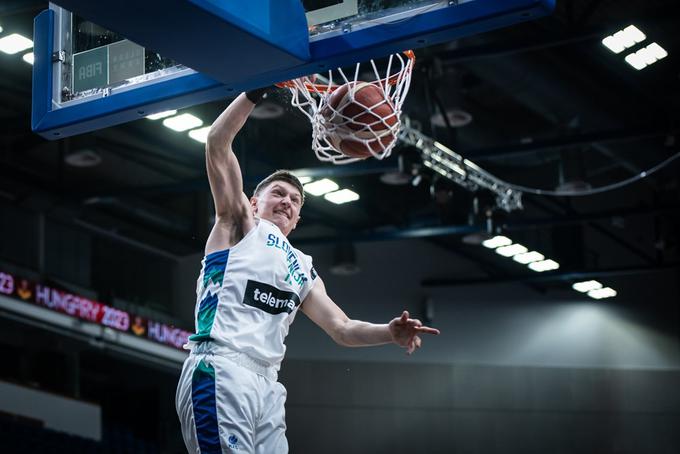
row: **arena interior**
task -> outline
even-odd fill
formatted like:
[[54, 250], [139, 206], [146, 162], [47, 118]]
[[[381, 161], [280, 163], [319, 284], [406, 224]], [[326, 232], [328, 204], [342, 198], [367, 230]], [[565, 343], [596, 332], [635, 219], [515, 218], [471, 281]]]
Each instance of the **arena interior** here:
[[[457, 178], [435, 171], [432, 149], [400, 138], [390, 157], [342, 165], [320, 162], [311, 150], [311, 122], [290, 104], [289, 90], [277, 89], [258, 105], [234, 144], [248, 196], [259, 180], [278, 168], [291, 169], [315, 182], [328, 179], [358, 195], [358, 200], [339, 204], [308, 192], [299, 226], [289, 237], [293, 245], [311, 256], [331, 298], [352, 318], [384, 324], [404, 310], [442, 332], [409, 357], [395, 345], [356, 349], [340, 347], [301, 313], [291, 328], [279, 380], [287, 387], [287, 434], [291, 453], [565, 453], [668, 454], [680, 452], [680, 163], [680, 45], [678, 3], [671, 0], [558, 0], [552, 15], [418, 49], [410, 87], [402, 117], [433, 146], [463, 157], [468, 167]], [[15, 54], [0, 53], [0, 294], [0, 453], [185, 453], [174, 402], [186, 337], [193, 332], [196, 283], [206, 239], [215, 218], [205, 169], [204, 136], [171, 130], [160, 120], [142, 119], [50, 141], [31, 131], [32, 67], [28, 48]], [[32, 40], [34, 19], [49, 3], [31, 0], [3, 0], [0, 4], [0, 41], [16, 33]], [[227, 97], [179, 109], [209, 126], [231, 100]], [[638, 41], [616, 54], [602, 40], [634, 25]], [[665, 51], [638, 68], [625, 58], [654, 43]], [[112, 33], [85, 21], [81, 31], [94, 42], [110, 43]], [[543, 257], [522, 262], [517, 250], [503, 254], [503, 238]], [[475, 173], [470, 164], [484, 172], [490, 185], [472, 185]]]

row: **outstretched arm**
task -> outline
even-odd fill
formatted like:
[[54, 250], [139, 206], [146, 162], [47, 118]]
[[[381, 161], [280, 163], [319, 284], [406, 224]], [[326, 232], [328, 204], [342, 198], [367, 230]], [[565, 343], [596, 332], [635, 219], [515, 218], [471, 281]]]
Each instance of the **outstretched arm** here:
[[439, 330], [424, 326], [419, 320], [409, 318], [408, 312], [404, 311], [401, 316], [393, 319], [387, 324], [375, 324], [357, 320], [351, 320], [331, 299], [327, 294], [325, 287], [320, 277], [318, 281], [305, 299], [301, 309], [308, 317], [325, 331], [334, 341], [340, 345], [351, 347], [366, 346], [394, 343], [407, 349], [407, 353], [410, 354], [422, 345], [422, 340], [418, 334], [439, 334]]
[[254, 226], [254, 221], [248, 199], [243, 191], [243, 181], [238, 161], [232, 150], [232, 144], [235, 137], [242, 128], [255, 105], [242, 92], [213, 123], [210, 129], [206, 144], [206, 169], [215, 206], [216, 221], [206, 244], [205, 254], [230, 247], [240, 240], [242, 236]]

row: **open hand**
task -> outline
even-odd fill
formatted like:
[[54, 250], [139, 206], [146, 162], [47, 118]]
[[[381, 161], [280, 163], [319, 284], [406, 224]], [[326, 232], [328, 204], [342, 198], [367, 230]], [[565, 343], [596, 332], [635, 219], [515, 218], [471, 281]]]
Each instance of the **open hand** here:
[[410, 319], [408, 311], [403, 311], [401, 316], [392, 320], [389, 324], [389, 329], [393, 342], [402, 347], [406, 348], [409, 355], [413, 353], [416, 349], [421, 347], [422, 341], [418, 334], [424, 333], [438, 335], [441, 331], [423, 325], [421, 321], [417, 319]]

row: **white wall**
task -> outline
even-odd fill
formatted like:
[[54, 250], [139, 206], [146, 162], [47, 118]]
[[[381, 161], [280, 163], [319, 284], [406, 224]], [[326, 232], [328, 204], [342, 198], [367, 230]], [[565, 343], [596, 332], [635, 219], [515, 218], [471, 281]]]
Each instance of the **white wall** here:
[[45, 428], [99, 441], [101, 440], [101, 409], [99, 405], [76, 400], [37, 390], [13, 384], [0, 381], [0, 411], [43, 421]]
[[[316, 246], [303, 249], [314, 256], [316, 266], [331, 296], [351, 317], [377, 322], [386, 322], [406, 308], [422, 318], [422, 301], [429, 296], [434, 302], [434, 326], [442, 330], [442, 336], [425, 338], [424, 347], [409, 359], [393, 346], [373, 348], [347, 349], [336, 346], [301, 313], [293, 325], [287, 340], [289, 359], [304, 359], [394, 361], [506, 365], [623, 368], [680, 368], [680, 344], [679, 339], [645, 324], [622, 307], [627, 298], [635, 298], [635, 279], [641, 279], [640, 286], [647, 277], [625, 277], [627, 291], [609, 302], [596, 301], [570, 290], [566, 283], [563, 290], [555, 290], [542, 294], [523, 284], [499, 284], [426, 289], [420, 286], [422, 279], [438, 277], [468, 278], [482, 275], [476, 266], [425, 241], [409, 240], [358, 244], [357, 257], [362, 272], [350, 277], [333, 276], [328, 270], [333, 258], [331, 246]], [[670, 281], [658, 294], [678, 294], [676, 281]], [[490, 254], [490, 260], [503, 260]]]

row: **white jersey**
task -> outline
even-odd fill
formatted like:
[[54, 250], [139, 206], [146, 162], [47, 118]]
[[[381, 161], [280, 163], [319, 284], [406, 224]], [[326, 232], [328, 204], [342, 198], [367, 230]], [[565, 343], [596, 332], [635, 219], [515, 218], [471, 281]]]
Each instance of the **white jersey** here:
[[197, 302], [195, 311], [196, 333], [189, 338], [189, 347], [205, 341], [211, 341], [247, 355], [278, 369], [285, 353], [286, 348], [284, 341], [300, 305], [311, 289], [317, 276], [312, 264], [312, 258], [293, 248], [276, 225], [266, 220], [256, 218], [256, 226], [245, 235], [243, 239], [229, 249], [215, 252], [204, 257], [197, 285]]

